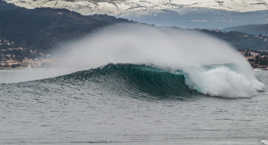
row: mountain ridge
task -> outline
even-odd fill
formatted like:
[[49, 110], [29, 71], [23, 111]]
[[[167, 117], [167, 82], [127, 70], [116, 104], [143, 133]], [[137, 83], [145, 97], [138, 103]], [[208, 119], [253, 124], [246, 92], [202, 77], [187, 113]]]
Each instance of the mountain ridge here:
[[[268, 23], [268, 10], [261, 11], [247, 12], [239, 13], [241, 12], [236, 12], [221, 10], [217, 10], [202, 8], [182, 8], [182, 11], [180, 12], [170, 10], [166, 10], [161, 12], [154, 12], [156, 13], [141, 16], [131, 15], [122, 18], [127, 18], [132, 20], [149, 24], [152, 24], [160, 26], [175, 26], [184, 28], [213, 29], [222, 29], [236, 26], [254, 24], [263, 24]], [[251, 19], [251, 21], [248, 20]]]
[[[242, 25], [257, 24], [261, 24], [268, 23], [268, 0], [252, 0], [248, 1], [242, 0], [209, 0], [205, 1], [201, 0], [193, 0], [189, 1], [185, 0], [1, 0], [15, 5], [31, 9], [36, 8], [44, 8], [67, 9], [71, 11], [77, 12], [83, 15], [102, 14], [123, 18], [139, 22], [161, 26], [173, 26], [187, 28], [219, 29], [220, 29]], [[251, 5], [261, 3], [256, 7]], [[248, 21], [249, 18], [253, 20]]]
[[253, 25], [245, 25], [233, 27], [223, 29], [225, 30], [223, 31], [234, 31], [246, 33], [256, 35], [264, 35], [268, 36], [268, 24], [257, 24]]
[[32, 9], [33, 8], [47, 7], [52, 8], [65, 8], [74, 11], [78, 12], [83, 15], [94, 14], [107, 14], [112, 15], [119, 16], [131, 13], [135, 13], [140, 15], [151, 13], [155, 11], [168, 10], [174, 10], [182, 8], [206, 8], [223, 10], [232, 11], [243, 12], [264, 10], [268, 10], [268, 0], [251, 0], [247, 1], [243, 0], [209, 0], [205, 1], [201, 0], [190, 0], [192, 1], [184, 0], [98, 0], [41, 0], [35, 1], [37, 0], [5, 0], [6, 2], [15, 4], [15, 5], [23, 7]]

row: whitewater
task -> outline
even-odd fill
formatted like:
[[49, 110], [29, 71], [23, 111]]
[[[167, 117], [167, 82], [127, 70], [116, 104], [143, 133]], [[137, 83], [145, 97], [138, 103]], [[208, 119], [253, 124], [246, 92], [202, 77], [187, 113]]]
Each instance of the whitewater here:
[[54, 62], [47, 68], [34, 68], [7, 70], [0, 70], [0, 144], [47, 144], [51, 145], [88, 144], [152, 144], [156, 145], [177, 144], [213, 144], [217, 145], [226, 144], [261, 144], [266, 142], [268, 131], [267, 107], [268, 103], [267, 95], [268, 73], [264, 71], [254, 71], [244, 57], [226, 43], [199, 32], [181, 30], [174, 28], [161, 28], [136, 24], [120, 24], [100, 30], [81, 39], [69, 42], [65, 42], [57, 46], [57, 51], [53, 52]]

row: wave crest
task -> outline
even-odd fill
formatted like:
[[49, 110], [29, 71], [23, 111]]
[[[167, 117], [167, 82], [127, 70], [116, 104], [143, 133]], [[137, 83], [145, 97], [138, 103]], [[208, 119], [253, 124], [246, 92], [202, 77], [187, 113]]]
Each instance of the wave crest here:
[[110, 84], [118, 87], [114, 89], [128, 88], [127, 89], [149, 94], [153, 96], [157, 96], [158, 98], [183, 97], [201, 94], [212, 96], [226, 97], [231, 98], [255, 96], [258, 90], [262, 89], [263, 85], [259, 81], [255, 80], [251, 80], [243, 75], [236, 71], [234, 65], [219, 65], [205, 66], [202, 68], [192, 68], [190, 72], [189, 69], [171, 70], [161, 68], [154, 66], [147, 65], [125, 64], [109, 64], [105, 66], [90, 70], [78, 72], [73, 74], [60, 77], [61, 79], [66, 80], [73, 82], [78, 81], [92, 81], [102, 83], [112, 83]]

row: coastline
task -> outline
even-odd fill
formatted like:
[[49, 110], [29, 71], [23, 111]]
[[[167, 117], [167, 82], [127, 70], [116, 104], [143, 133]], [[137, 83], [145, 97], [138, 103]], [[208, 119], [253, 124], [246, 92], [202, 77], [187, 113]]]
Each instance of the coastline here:
[[[51, 63], [55, 61], [54, 59], [50, 59], [46, 58], [47, 59], [37, 59], [25, 62], [26, 61], [17, 61], [11, 60], [15, 63], [11, 63], [9, 64], [8, 62], [0, 63], [0, 70], [12, 70], [17, 69], [34, 68], [43, 68], [49, 66], [50, 66]], [[261, 70], [264, 71], [268, 71], [268, 64], [262, 65], [259, 64], [252, 60], [251, 58], [245, 57], [254, 70], [255, 71]]]

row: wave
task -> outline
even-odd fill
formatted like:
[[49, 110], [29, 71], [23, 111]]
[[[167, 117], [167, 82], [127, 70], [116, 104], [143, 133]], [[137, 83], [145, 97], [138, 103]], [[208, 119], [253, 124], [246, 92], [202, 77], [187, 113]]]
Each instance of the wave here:
[[192, 68], [189, 73], [189, 68], [184, 70], [184, 68], [176, 70], [158, 67], [153, 65], [137, 64], [109, 64], [104, 66], [84, 71], [81, 71], [52, 79], [56, 81], [62, 80], [66, 83], [73, 83], [77, 82], [79, 83], [84, 82], [105, 83], [107, 88], [108, 85], [113, 86], [113, 90], [122, 90], [134, 93], [134, 94], [141, 93], [145, 93], [158, 98], [183, 98], [188, 96], [192, 96], [200, 94], [212, 96], [233, 98], [242, 97], [247, 97], [255, 95], [256, 89], [258, 90], [261, 84], [257, 81], [255, 82], [245, 77], [237, 72], [235, 65], [231, 64], [227, 64], [203, 66], [203, 68]]
[[[48, 73], [41, 73], [41, 78], [46, 78], [57, 75], [62, 75], [85, 70], [90, 70], [85, 72], [71, 75], [74, 78], [78, 78], [74, 81], [84, 82], [83, 79], [101, 81], [94, 76], [101, 76], [101, 79], [111, 81], [106, 83], [115, 85], [114, 89], [118, 89], [130, 87], [132, 89], [143, 90], [140, 92], [148, 92], [152, 94], [161, 95], [177, 96], [186, 94], [190, 94], [194, 91], [211, 96], [217, 96], [234, 98], [254, 96], [265, 87], [256, 77], [250, 65], [243, 56], [226, 43], [206, 35], [191, 31], [186, 31], [170, 28], [159, 28], [140, 25], [122, 24], [106, 28], [77, 41], [64, 44], [54, 53], [55, 59], [51, 67], [53, 69], [47, 69]], [[32, 78], [34, 72], [31, 72], [26, 75]], [[25, 80], [25, 76], [18, 74], [19, 77]], [[111, 63], [115, 65], [106, 65]], [[40, 78], [39, 75], [35, 78]]]
[[91, 70], [77, 72], [72, 74], [59, 77], [54, 80], [55, 81], [63, 80], [66, 83], [70, 82], [71, 83], [77, 82], [81, 85], [81, 82], [89, 82], [100, 83], [105, 84], [105, 87], [109, 86], [113, 86], [113, 90], [115, 90], [119, 92], [124, 91], [140, 96], [136, 94], [150, 94], [145, 96], [151, 96], [155, 98], [161, 99], [172, 98], [182, 98], [198, 94], [198, 92], [186, 85], [186, 79], [187, 75], [180, 70], [173, 72], [150, 65], [124, 64], [109, 64], [95, 69], [89, 69]]

